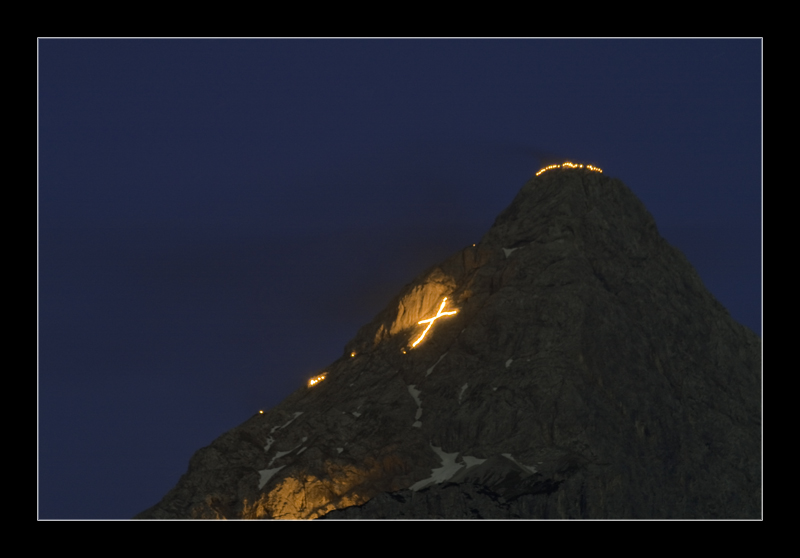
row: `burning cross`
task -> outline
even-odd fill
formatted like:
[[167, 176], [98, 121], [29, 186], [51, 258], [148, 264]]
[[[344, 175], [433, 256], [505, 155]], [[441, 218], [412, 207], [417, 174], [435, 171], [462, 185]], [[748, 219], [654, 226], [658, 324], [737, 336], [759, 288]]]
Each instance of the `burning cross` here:
[[433, 324], [434, 321], [443, 316], [456, 314], [457, 310], [452, 311], [448, 312], [441, 312], [445, 306], [447, 298], [445, 297], [442, 302], [440, 307], [437, 313], [434, 317], [419, 321], [418, 324], [428, 323], [427, 327], [420, 337], [412, 344], [412, 347], [415, 347], [418, 343], [422, 341], [426, 334]]

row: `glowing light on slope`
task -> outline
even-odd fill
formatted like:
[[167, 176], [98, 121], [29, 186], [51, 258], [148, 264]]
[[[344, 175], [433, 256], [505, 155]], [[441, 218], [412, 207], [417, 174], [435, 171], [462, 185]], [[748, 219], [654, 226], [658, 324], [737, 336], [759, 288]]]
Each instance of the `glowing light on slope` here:
[[570, 162], [566, 162], [560, 165], [556, 164], [550, 165], [539, 170], [535, 175], [538, 176], [546, 171], [557, 168], [584, 168], [591, 171], [603, 173], [601, 169], [592, 165], [575, 164]]
[[456, 314], [458, 310], [454, 310], [449, 312], [443, 312], [447, 299], [446, 296], [443, 300], [437, 313], [434, 317], [419, 321], [418, 324], [428, 323], [428, 326], [418, 339], [411, 345], [414, 347], [419, 343], [420, 343], [430, 329], [434, 322], [436, 320], [443, 316]]
[[308, 387], [311, 387], [317, 384], [325, 379], [328, 373], [324, 373], [309, 379], [308, 383]]

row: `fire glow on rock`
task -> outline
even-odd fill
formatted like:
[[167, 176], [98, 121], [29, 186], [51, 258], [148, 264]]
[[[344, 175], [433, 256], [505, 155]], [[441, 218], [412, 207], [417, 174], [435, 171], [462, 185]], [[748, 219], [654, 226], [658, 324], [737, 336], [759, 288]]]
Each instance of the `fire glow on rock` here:
[[536, 174], [536, 177], [548, 170], [559, 168], [584, 168], [588, 170], [602, 173], [602, 169], [599, 168], [592, 165], [575, 164], [570, 162], [565, 162], [562, 164], [556, 164], [550, 165], [539, 170]]
[[308, 387], [311, 387], [317, 384], [326, 378], [327, 374], [328, 373], [324, 373], [309, 379], [308, 383]]

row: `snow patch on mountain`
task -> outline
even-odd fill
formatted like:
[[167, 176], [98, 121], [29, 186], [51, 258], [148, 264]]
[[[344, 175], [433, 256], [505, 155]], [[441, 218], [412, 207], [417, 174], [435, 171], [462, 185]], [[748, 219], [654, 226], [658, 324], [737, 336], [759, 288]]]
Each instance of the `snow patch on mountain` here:
[[456, 458], [459, 452], [449, 453], [444, 452], [441, 447], [431, 446], [432, 450], [440, 457], [442, 463], [442, 467], [432, 469], [432, 474], [430, 478], [422, 480], [410, 486], [410, 489], [415, 491], [435, 483], [439, 484], [453, 477], [465, 464], [456, 463]]
[[302, 411], [298, 412], [295, 412], [293, 417], [287, 422], [284, 424], [280, 426], [276, 426], [271, 429], [270, 434], [274, 433], [276, 430], [285, 428], [287, 426], [303, 413]]
[[465, 464], [467, 468], [484, 463], [488, 459], [483, 459], [470, 456], [464, 456], [461, 458]]
[[303, 437], [300, 443], [293, 448], [287, 451], [282, 452], [280, 451], [276, 452], [276, 455], [269, 461], [268, 467], [272, 465], [276, 460], [282, 457], [291, 453], [301, 446], [303, 443], [307, 441], [307, 437]]
[[447, 352], [443, 353], [434, 365], [429, 368], [426, 372], [426, 376], [430, 375], [434, 369], [441, 361], [447, 354]]
[[259, 484], [258, 486], [260, 490], [264, 485], [279, 471], [286, 466], [281, 466], [276, 468], [270, 469], [259, 470]]
[[410, 394], [413, 398], [418, 406], [419, 407], [421, 407], [421, 402], [419, 398], [419, 393], [420, 395], [421, 391], [416, 389], [416, 384], [412, 384], [407, 386]]
[[528, 466], [524, 465], [518, 461], [509, 453], [500, 454], [513, 462], [525, 470], [529, 471], [532, 473], [536, 473], [537, 471], [536, 467]]
[[421, 400], [419, 399], [419, 395], [421, 391], [416, 389], [416, 385], [412, 384], [407, 386], [410, 394], [415, 401], [418, 407], [415, 416], [415, 422], [411, 425], [414, 427], [421, 428], [422, 424], [419, 419], [422, 415]]

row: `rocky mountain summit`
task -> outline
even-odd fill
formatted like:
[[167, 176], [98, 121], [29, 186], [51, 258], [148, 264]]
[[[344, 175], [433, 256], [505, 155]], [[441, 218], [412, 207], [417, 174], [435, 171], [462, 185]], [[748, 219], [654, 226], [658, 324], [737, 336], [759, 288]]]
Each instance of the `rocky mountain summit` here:
[[143, 519], [194, 518], [755, 518], [761, 517], [761, 339], [735, 321], [705, 288], [686, 258], [659, 235], [653, 217], [622, 182], [590, 168], [550, 168], [529, 181], [482, 239], [417, 277], [346, 345], [343, 356], [327, 367], [314, 385], [301, 388], [271, 410], [254, 416], [195, 453], [179, 483], [158, 504], [136, 516]]

